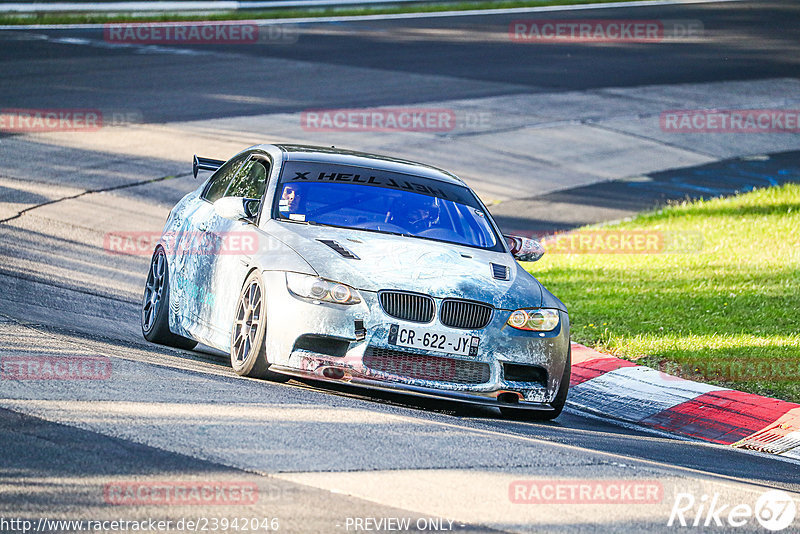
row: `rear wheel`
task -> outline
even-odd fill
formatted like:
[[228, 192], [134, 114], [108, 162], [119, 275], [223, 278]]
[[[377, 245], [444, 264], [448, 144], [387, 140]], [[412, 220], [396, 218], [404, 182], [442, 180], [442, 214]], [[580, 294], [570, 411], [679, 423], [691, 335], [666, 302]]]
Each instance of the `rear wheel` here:
[[141, 325], [143, 334], [146, 340], [156, 343], [182, 349], [191, 350], [197, 345], [196, 341], [175, 334], [169, 330], [169, 271], [166, 256], [162, 248], [158, 246], [153, 255], [143, 297], [141, 317]]
[[569, 385], [571, 373], [571, 344], [570, 344], [564, 370], [556, 396], [552, 404], [553, 410], [547, 411], [538, 411], [507, 407], [500, 407], [501, 414], [510, 419], [530, 421], [546, 421], [554, 419], [559, 416], [565, 406]]
[[288, 380], [288, 376], [268, 371], [269, 363], [266, 356], [265, 337], [267, 323], [264, 284], [257, 270], [248, 275], [238, 300], [231, 335], [231, 344], [230, 355], [232, 368], [238, 375], [256, 378], [264, 378], [276, 381], [284, 382]]

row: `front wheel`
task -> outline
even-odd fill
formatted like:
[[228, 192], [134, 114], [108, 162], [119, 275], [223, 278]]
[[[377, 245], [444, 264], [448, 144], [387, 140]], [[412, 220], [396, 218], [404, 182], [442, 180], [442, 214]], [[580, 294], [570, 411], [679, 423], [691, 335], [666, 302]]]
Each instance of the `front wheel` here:
[[169, 271], [166, 256], [162, 248], [158, 246], [153, 255], [143, 297], [141, 316], [141, 326], [144, 338], [151, 342], [182, 349], [191, 350], [196, 346], [197, 342], [171, 332], [169, 328]]
[[510, 419], [530, 421], [548, 421], [554, 419], [560, 415], [565, 405], [568, 392], [571, 374], [571, 342], [570, 344], [564, 369], [558, 391], [555, 398], [551, 404], [553, 409], [549, 411], [538, 411], [507, 407], [500, 407], [501, 414]]
[[238, 300], [231, 335], [231, 344], [230, 355], [232, 368], [238, 375], [256, 378], [265, 378], [275, 381], [286, 382], [290, 377], [269, 371], [269, 363], [266, 356], [265, 337], [267, 323], [264, 284], [257, 270], [248, 275]]

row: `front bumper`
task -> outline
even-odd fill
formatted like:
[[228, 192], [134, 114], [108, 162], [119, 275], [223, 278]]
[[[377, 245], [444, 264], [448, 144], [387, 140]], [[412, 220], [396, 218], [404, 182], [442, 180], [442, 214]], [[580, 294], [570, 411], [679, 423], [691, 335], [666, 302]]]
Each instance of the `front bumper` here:
[[[379, 304], [377, 294], [361, 291], [363, 302], [350, 306], [313, 302], [296, 298], [287, 291], [283, 272], [264, 273], [265, 282], [268, 286], [268, 321], [266, 347], [272, 371], [294, 376], [332, 382], [344, 382], [363, 387], [400, 392], [424, 397], [454, 400], [466, 403], [494, 406], [507, 406], [546, 411], [550, 410], [562, 377], [569, 347], [569, 316], [564, 312], [559, 312], [561, 320], [555, 331], [543, 333], [518, 331], [504, 324], [511, 312], [496, 309], [487, 327], [477, 330], [453, 329], [441, 324], [437, 317], [429, 324], [411, 323], [386, 315]], [[421, 329], [430, 329], [455, 335], [479, 336], [480, 340], [477, 354], [470, 356], [400, 347], [389, 343], [389, 330], [392, 324]], [[396, 372], [397, 367], [380, 369], [367, 365], [370, 353], [377, 350], [389, 355], [402, 353], [410, 358], [408, 373]], [[542, 379], [537, 381], [507, 380], [508, 364], [535, 366], [543, 370]], [[480, 380], [469, 383], [454, 378], [454, 373], [443, 372], [436, 376], [436, 369], [443, 369], [442, 362], [449, 364], [446, 368], [479, 367], [485, 371]], [[319, 348], [308, 339], [322, 341]], [[421, 365], [426, 369], [414, 368]]]

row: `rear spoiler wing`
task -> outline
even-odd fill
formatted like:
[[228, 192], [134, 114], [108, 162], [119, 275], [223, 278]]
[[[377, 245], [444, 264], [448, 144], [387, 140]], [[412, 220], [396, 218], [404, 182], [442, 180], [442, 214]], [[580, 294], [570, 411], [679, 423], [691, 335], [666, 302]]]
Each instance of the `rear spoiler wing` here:
[[225, 163], [225, 161], [201, 157], [194, 155], [193, 160], [193, 174], [194, 178], [198, 178], [197, 177], [199, 170], [206, 170], [215, 171]]

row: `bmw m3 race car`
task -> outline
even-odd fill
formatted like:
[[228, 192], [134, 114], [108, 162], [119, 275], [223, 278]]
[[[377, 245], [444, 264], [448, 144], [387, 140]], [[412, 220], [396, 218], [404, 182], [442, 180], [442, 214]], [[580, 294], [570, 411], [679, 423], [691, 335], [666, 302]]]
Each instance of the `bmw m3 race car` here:
[[199, 342], [230, 353], [232, 368], [240, 375], [280, 380], [296, 377], [338, 382], [497, 407], [506, 415], [541, 420], [558, 417], [566, 400], [570, 374], [569, 317], [565, 306], [514, 260], [537, 261], [544, 251], [533, 239], [502, 235], [485, 206], [462, 180], [443, 170], [414, 162], [332, 148], [292, 145], [257, 145], [223, 161], [194, 157], [194, 175], [201, 170], [215, 171], [200, 187], [185, 196], [171, 211], [154, 252], [145, 288], [141, 317], [143, 335], [149, 341], [189, 349]]

